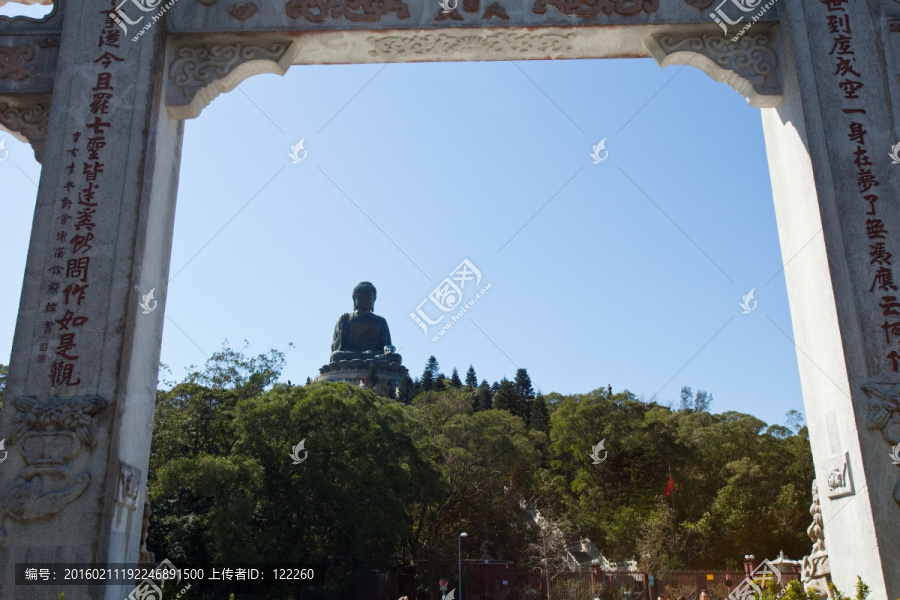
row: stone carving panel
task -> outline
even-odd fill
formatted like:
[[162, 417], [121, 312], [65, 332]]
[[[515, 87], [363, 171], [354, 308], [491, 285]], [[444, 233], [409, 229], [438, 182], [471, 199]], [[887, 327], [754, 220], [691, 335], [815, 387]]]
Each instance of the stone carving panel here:
[[[861, 386], [868, 399], [867, 412], [867, 429], [880, 432], [882, 438], [889, 446], [893, 447], [900, 443], [900, 384], [882, 384], [871, 382]], [[893, 490], [893, 499], [900, 505], [900, 479]]]
[[[13, 399], [12, 404], [16, 410], [12, 420], [13, 428], [7, 439], [18, 451], [25, 463], [17, 478], [0, 491], [0, 543], [6, 538], [6, 517], [25, 522], [46, 519], [62, 511], [64, 507], [79, 497], [89, 485], [92, 477], [87, 470], [72, 476], [71, 463], [86, 447], [89, 451], [95, 447], [97, 430], [93, 418], [106, 408], [108, 403], [100, 397], [95, 396], [60, 399], [52, 396], [44, 401], [30, 397]], [[60, 485], [45, 490], [45, 480], [59, 481]]]
[[36, 70], [33, 65], [28, 64], [35, 56], [34, 48], [28, 44], [12, 47], [0, 47], [0, 79], [8, 77], [13, 81], [20, 81], [30, 76]]
[[401, 0], [289, 0], [286, 5], [286, 11], [288, 16], [294, 20], [302, 17], [311, 22], [318, 23], [324, 22], [328, 19], [338, 19], [344, 16], [348, 21], [361, 22], [378, 22], [387, 14], [395, 12], [398, 18], [405, 19], [410, 17], [409, 7]]
[[116, 502], [128, 508], [136, 509], [138, 501], [139, 488], [142, 478], [140, 470], [132, 466], [120, 461], [120, 469], [119, 480], [117, 486]]
[[194, 118], [219, 94], [234, 89], [242, 81], [251, 75], [266, 72], [283, 75], [290, 66], [293, 56], [289, 51], [292, 43], [288, 40], [280, 40], [267, 43], [247, 44], [240, 42], [228, 42], [220, 44], [198, 45], [190, 44], [176, 45], [169, 67], [169, 88], [167, 94], [167, 108], [171, 117], [181, 119]]
[[672, 64], [695, 65], [715, 80], [726, 83], [746, 98], [753, 107], [774, 107], [780, 103], [783, 91], [778, 60], [774, 48], [775, 28], [766, 28], [761, 24], [757, 24], [753, 34], [746, 35], [736, 41], [718, 34], [692, 34], [688, 32], [675, 34], [655, 34], [644, 42], [652, 55], [662, 67]]
[[596, 17], [602, 12], [608, 15], [616, 14], [623, 16], [631, 16], [644, 12], [648, 14], [656, 13], [658, 6], [658, 0], [536, 0], [532, 11], [537, 14], [546, 14], [548, 5], [553, 6], [567, 16], [588, 17]]
[[36, 95], [34, 96], [17, 96], [13, 98], [1, 97], [0, 102], [0, 125], [21, 141], [29, 143], [33, 146], [36, 159], [40, 162], [42, 160], [44, 147], [46, 140], [50, 106], [50, 95]]
[[415, 35], [396, 35], [368, 38], [373, 47], [368, 53], [373, 56], [390, 56], [407, 53], [417, 55], [438, 55], [468, 51], [489, 51], [512, 55], [533, 53], [543, 55], [572, 51], [575, 33], [535, 32], [518, 32], [495, 31], [476, 34], [455, 30], [436, 33], [427, 33]]
[[848, 453], [845, 453], [826, 459], [823, 464], [828, 488], [827, 495], [828, 499], [834, 499], [854, 494], [854, 488]]

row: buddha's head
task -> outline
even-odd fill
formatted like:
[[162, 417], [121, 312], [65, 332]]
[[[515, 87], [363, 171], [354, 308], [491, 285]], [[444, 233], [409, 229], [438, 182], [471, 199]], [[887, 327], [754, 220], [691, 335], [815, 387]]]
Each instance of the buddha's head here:
[[376, 288], [369, 282], [364, 281], [358, 284], [354, 289], [352, 295], [354, 303], [354, 310], [369, 311], [373, 310], [376, 297]]

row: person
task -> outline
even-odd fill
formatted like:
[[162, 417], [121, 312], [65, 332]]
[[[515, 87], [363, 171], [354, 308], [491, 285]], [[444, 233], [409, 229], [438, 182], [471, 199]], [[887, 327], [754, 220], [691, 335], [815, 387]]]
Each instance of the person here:
[[708, 594], [706, 590], [701, 590], [699, 598], [699, 600], [710, 600]]

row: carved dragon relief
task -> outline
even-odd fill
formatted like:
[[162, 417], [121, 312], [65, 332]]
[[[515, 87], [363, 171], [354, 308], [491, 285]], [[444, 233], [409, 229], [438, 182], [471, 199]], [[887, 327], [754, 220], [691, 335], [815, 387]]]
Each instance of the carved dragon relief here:
[[191, 43], [186, 39], [183, 44], [173, 43], [169, 66], [167, 98], [167, 111], [172, 118], [179, 119], [195, 118], [219, 94], [232, 90], [243, 80], [257, 73], [276, 73], [282, 76], [292, 63], [291, 40], [274, 40], [269, 42], [253, 43], [233, 42], [202, 44]]
[[37, 160], [41, 163], [47, 135], [47, 126], [49, 118], [51, 94], [39, 94], [37, 95], [27, 95], [5, 96], [0, 97], [0, 126], [11, 133], [16, 139], [32, 145]]
[[[13, 399], [12, 403], [17, 411], [12, 419], [13, 429], [7, 439], [14, 444], [25, 463], [17, 478], [0, 491], [0, 543], [6, 538], [6, 517], [23, 522], [46, 519], [62, 511], [64, 507], [79, 497], [89, 485], [92, 477], [89, 471], [83, 471], [73, 477], [71, 463], [84, 448], [93, 449], [96, 445], [97, 429], [93, 418], [105, 409], [109, 403], [97, 396], [60, 399], [52, 396], [44, 401], [29, 397]], [[61, 481], [63, 485], [49, 490], [45, 490], [45, 479]]]
[[781, 76], [774, 38], [777, 29], [759, 24], [754, 30], [736, 41], [718, 34], [702, 33], [653, 34], [645, 40], [645, 45], [661, 67], [673, 64], [692, 65], [700, 69], [717, 81], [726, 83], [747, 99], [750, 105], [761, 108], [778, 106], [783, 96]]

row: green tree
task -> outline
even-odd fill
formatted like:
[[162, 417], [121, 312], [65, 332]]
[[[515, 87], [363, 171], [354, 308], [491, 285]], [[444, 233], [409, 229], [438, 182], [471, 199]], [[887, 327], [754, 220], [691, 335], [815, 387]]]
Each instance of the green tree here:
[[[269, 392], [241, 401], [234, 410], [234, 451], [225, 456], [202, 455], [174, 460], [162, 466], [153, 489], [154, 508], [159, 507], [163, 555], [184, 561], [326, 562], [330, 556], [348, 564], [386, 567], [403, 555], [413, 527], [408, 508], [416, 503], [417, 481], [428, 481], [427, 469], [418, 456], [410, 434], [411, 424], [401, 405], [379, 397], [370, 391], [344, 383], [321, 383], [303, 387], [276, 386]], [[298, 465], [291, 460], [291, 447], [305, 439], [304, 460]]]
[[513, 385], [508, 379], [504, 378], [501, 381], [497, 391], [494, 395], [492, 401], [494, 409], [504, 410], [515, 415], [519, 412], [519, 408], [517, 404], [518, 398]]
[[538, 393], [532, 404], [529, 422], [530, 428], [549, 434], [550, 428], [550, 421], [546, 403], [544, 396]]
[[473, 390], [478, 386], [478, 382], [475, 371], [471, 364], [466, 374], [465, 385]]
[[422, 376], [420, 380], [421, 391], [430, 391], [433, 387], [439, 371], [439, 367], [437, 359], [432, 354], [428, 360]]
[[482, 381], [478, 388], [476, 393], [475, 408], [476, 411], [487, 410], [493, 409], [492, 402], [493, 394], [486, 380], [482, 380]]
[[377, 368], [374, 362], [370, 362], [367, 371], [365, 378], [365, 387], [368, 389], [374, 389], [379, 381], [377, 373]]
[[454, 388], [458, 388], [462, 387], [462, 382], [457, 371], [456, 367], [454, 367], [451, 375], [450, 384]]
[[403, 404], [409, 405], [415, 396], [415, 384], [408, 374], [406, 374], [398, 386], [398, 400]]
[[516, 411], [512, 414], [516, 414], [524, 420], [526, 424], [529, 424], [533, 400], [535, 396], [530, 377], [525, 368], [518, 368], [515, 375], [514, 388], [517, 394]]

